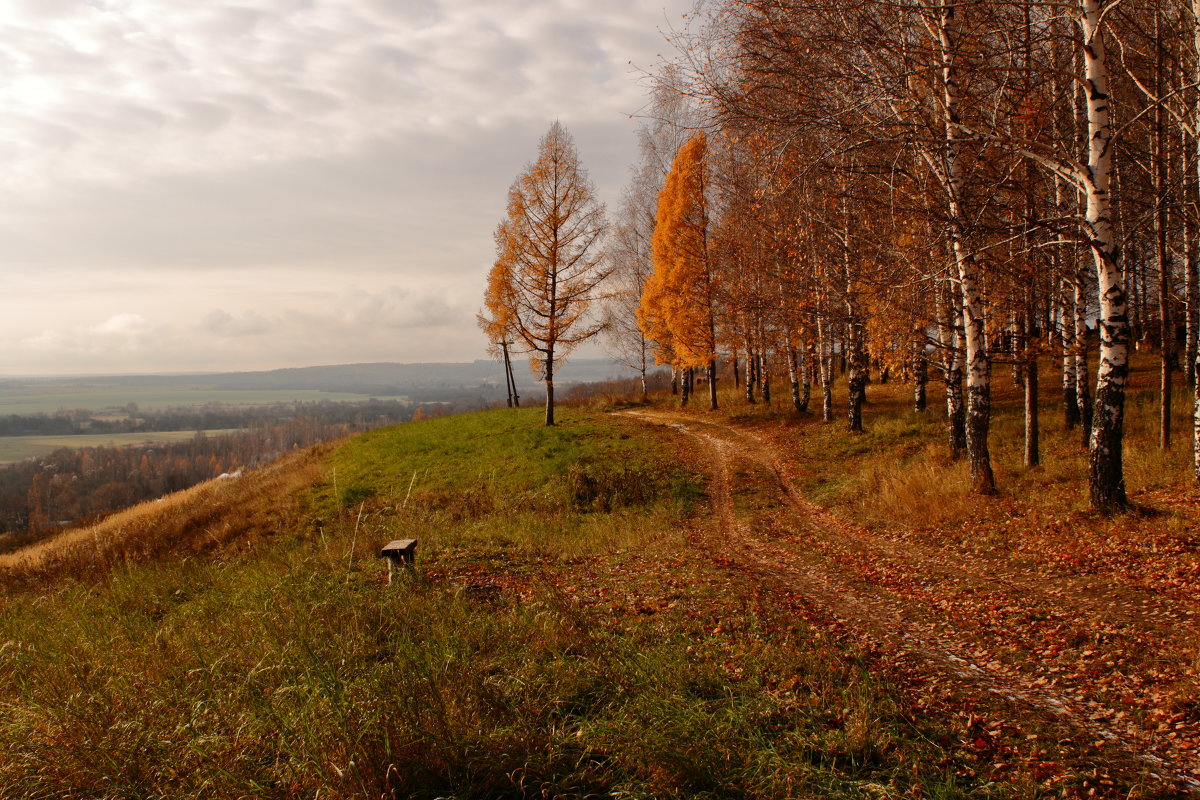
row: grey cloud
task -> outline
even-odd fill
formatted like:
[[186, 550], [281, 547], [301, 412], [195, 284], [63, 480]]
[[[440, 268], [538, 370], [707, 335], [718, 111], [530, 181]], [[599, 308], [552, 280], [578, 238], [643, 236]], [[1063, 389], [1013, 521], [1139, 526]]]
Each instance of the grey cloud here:
[[223, 337], [236, 338], [260, 336], [271, 331], [272, 326], [269, 321], [254, 311], [244, 312], [240, 317], [236, 317], [221, 309], [215, 309], [203, 317], [198, 327], [201, 332]]
[[[571, 129], [603, 197], [614, 199], [634, 152], [633, 126], [623, 117], [644, 102], [627, 62], [648, 63], [664, 48], [655, 29], [664, 15], [640, 0], [268, 0], [128, 0], [90, 5], [72, 0], [9, 0], [0, 34], [0, 59], [6, 72], [0, 108], [0, 243], [9, 271], [40, 274], [55, 285], [36, 301], [54, 303], [40, 318], [58, 318], [68, 307], [92, 323], [46, 332], [38, 322], [0, 320], [7, 361], [85, 351], [88, 342], [107, 335], [134, 368], [146, 368], [152, 354], [167, 368], [216, 368], [372, 358], [471, 358], [483, 350], [473, 319], [509, 182], [535, 155], [537, 139], [556, 117]], [[105, 322], [131, 313], [146, 324], [103, 329]], [[691, 0], [668, 0], [678, 11]]]
[[398, 22], [408, 26], [422, 28], [434, 25], [443, 19], [443, 14], [437, 0], [367, 0], [364, 4], [377, 21], [388, 23]]
[[[525, 2], [375, 2], [260, 0], [256, 3], [215, 0], [200, 4], [166, 5], [164, 0], [130, 0], [105, 11], [75, 5], [71, 28], [38, 29], [45, 16], [28, 2], [19, 17], [25, 24], [12, 46], [21, 54], [16, 83], [37, 96], [45, 79], [53, 79], [36, 109], [0, 111], [0, 128], [18, 126], [22, 118], [74, 128], [87, 143], [55, 156], [56, 174], [120, 175], [194, 171], [209, 166], [228, 167], [260, 159], [326, 156], [383, 135], [403, 139], [431, 126], [503, 125], [525, 116], [553, 117], [597, 86], [604, 87], [585, 106], [595, 116], [631, 109], [638, 90], [612, 69], [618, 41], [640, 51], [646, 40], [637, 41], [626, 17], [646, 18], [627, 3], [589, 7]], [[24, 142], [28, 158], [43, 154], [33, 138]]]
[[458, 326], [463, 315], [463, 309], [454, 307], [441, 292], [429, 289], [416, 292], [393, 286], [369, 292], [357, 287], [350, 287], [329, 298], [327, 305], [322, 310], [307, 310], [287, 309], [282, 318], [297, 331], [319, 332], [326, 337], [368, 337], [374, 333], [418, 330], [430, 335], [438, 329]]
[[162, 327], [151, 322], [139, 314], [131, 313], [120, 313], [92, 326], [75, 326], [70, 328], [45, 330], [21, 342], [30, 350], [37, 351], [106, 355], [114, 353], [140, 353], [152, 349], [160, 339]]
[[12, 6], [12, 10], [26, 18], [36, 20], [51, 20], [69, 18], [79, 14], [79, 4], [70, 0], [9, 0]]

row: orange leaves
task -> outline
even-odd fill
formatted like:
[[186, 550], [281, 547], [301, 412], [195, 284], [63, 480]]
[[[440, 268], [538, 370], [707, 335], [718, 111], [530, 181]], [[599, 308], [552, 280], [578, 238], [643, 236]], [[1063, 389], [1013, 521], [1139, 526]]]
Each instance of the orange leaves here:
[[703, 366], [715, 356], [715, 316], [713, 290], [714, 272], [711, 265], [708, 242], [708, 212], [706, 198], [706, 139], [700, 132], [680, 149], [659, 198], [657, 222], [652, 242], [654, 271], [646, 284], [638, 314], [639, 322], [646, 337], [659, 346], [659, 355], [669, 352], [678, 366]]
[[598, 246], [605, 232], [604, 209], [595, 198], [594, 189], [581, 163], [571, 135], [556, 121], [540, 142], [538, 158], [517, 177], [508, 191], [507, 214], [495, 231], [497, 258], [489, 277], [484, 300], [489, 316], [480, 315], [479, 324], [494, 342], [499, 338], [515, 340], [524, 350], [535, 354], [545, 372], [550, 373], [555, 363], [581, 342], [598, 333], [600, 325], [587, 323], [585, 318], [600, 283], [607, 275]]

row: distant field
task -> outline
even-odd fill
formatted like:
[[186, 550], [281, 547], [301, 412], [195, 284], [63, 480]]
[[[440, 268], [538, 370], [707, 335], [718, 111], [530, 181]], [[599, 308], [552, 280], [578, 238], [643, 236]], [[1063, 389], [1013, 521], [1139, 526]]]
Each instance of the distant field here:
[[[173, 431], [121, 434], [101, 434], [49, 436], [24, 436], [0, 437], [0, 464], [12, 463], [47, 454], [63, 447], [76, 448], [103, 446], [114, 446], [184, 441], [190, 439], [196, 435], [194, 431]], [[217, 435], [233, 432], [229, 430], [206, 431], [206, 435]]]
[[[0, 391], [0, 415], [25, 415], [78, 409], [97, 410], [125, 406], [132, 402], [142, 409], [158, 409], [183, 406], [201, 406], [212, 403], [220, 403], [231, 406], [265, 405], [274, 403], [328, 401], [345, 402], [363, 401], [370, 399], [368, 395], [307, 390], [254, 390], [198, 389], [182, 388], [128, 389], [99, 389], [73, 388], [46, 392]], [[380, 399], [403, 399], [392, 397]]]

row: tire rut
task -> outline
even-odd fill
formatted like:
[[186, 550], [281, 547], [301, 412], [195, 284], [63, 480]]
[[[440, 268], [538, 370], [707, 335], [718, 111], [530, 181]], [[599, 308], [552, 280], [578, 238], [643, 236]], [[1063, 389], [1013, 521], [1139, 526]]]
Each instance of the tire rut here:
[[[954, 565], [946, 563], [946, 554], [923, 545], [891, 540], [849, 524], [806, 500], [796, 489], [784, 459], [768, 441], [736, 427], [658, 411], [629, 411], [621, 413], [646, 423], [670, 426], [699, 445], [710, 477], [710, 490], [720, 529], [711, 533], [752, 563], [744, 565], [764, 579], [799, 595], [838, 625], [860, 633], [900, 656], [911, 656], [943, 676], [990, 693], [1018, 712], [1061, 723], [1100, 744], [1113, 761], [1191, 795], [1200, 796], [1200, 753], [1174, 744], [1171, 738], [1132, 719], [1080, 676], [1070, 680], [1026, 653], [1012, 654], [989, 638], [999, 634], [982, 628], [971, 630], [919, 592], [905, 594], [883, 584], [873, 566], [859, 563], [863, 558], [888, 560], [891, 573], [903, 573], [918, 586], [943, 581], [1007, 587], [1005, 591], [1022, 594], [1021, 609], [1037, 604], [1078, 625], [1080, 615], [1120, 616], [1124, 628], [1178, 638], [1177, 631], [1167, 631], [1161, 608], [1116, 609], [1112, 598], [1070, 596], [1060, 584], [1047, 589], [1045, 576], [1033, 577], [995, 563], [970, 563], [957, 553]], [[773, 477], [783, 510], [778, 519], [781, 533], [770, 539], [739, 520], [734, 507], [734, 466], [743, 460], [755, 464]], [[1133, 675], [1107, 693], [1111, 695], [1138, 690]]]

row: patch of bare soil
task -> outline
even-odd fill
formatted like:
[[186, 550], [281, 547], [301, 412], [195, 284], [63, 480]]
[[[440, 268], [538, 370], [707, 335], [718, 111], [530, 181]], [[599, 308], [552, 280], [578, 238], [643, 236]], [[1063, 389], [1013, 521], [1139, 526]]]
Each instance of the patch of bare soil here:
[[850, 523], [805, 500], [796, 490], [787, 445], [768, 433], [664, 411], [637, 410], [624, 413], [648, 423], [669, 426], [691, 441], [698, 465], [708, 470], [716, 520], [705, 529], [709, 550], [728, 560], [729, 568], [752, 573], [811, 620], [863, 645], [879, 663], [912, 685], [949, 687], [957, 697], [979, 698], [990, 719], [972, 718], [969, 735], [977, 747], [996, 748], [1009, 741], [1014, 759], [1046, 759], [1047, 785], [1052, 788], [1055, 758], [1095, 765], [1092, 791], [1163, 797], [1200, 795], [1200, 705], [1177, 691], [1197, 666], [1197, 631], [1189, 602], [1097, 574], [1066, 574], [1032, 561], [918, 540], [901, 532], [869, 530]]

